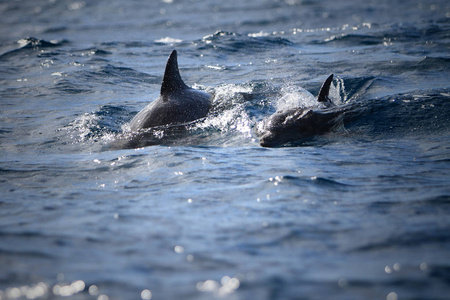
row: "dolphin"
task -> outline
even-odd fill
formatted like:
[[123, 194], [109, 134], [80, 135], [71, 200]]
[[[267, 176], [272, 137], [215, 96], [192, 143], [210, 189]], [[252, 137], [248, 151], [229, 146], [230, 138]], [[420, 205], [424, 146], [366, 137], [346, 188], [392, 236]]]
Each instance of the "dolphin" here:
[[205, 92], [188, 87], [182, 79], [179, 71], [177, 59], [177, 51], [173, 50], [168, 59], [166, 66], [159, 97], [154, 101], [149, 104], [132, 119], [130, 123], [130, 128], [132, 132], [138, 131], [144, 129], [166, 125], [185, 124], [205, 117], [208, 113], [211, 106], [211, 95]]
[[264, 126], [263, 133], [260, 139], [260, 145], [264, 147], [275, 147], [297, 143], [309, 138], [326, 133], [333, 129], [338, 124], [341, 119], [342, 114], [346, 112], [349, 108], [345, 106], [339, 107], [334, 104], [329, 97], [330, 86], [333, 80], [333, 74], [326, 79], [321, 88], [317, 98], [318, 102], [323, 104], [321, 108], [295, 108], [275, 113], [264, 122]]

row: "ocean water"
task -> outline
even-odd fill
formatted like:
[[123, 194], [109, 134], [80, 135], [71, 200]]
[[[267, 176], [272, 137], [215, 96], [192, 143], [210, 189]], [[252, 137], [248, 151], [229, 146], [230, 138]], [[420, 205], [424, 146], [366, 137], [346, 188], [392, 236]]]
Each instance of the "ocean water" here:
[[[0, 299], [450, 299], [450, 4], [446, 1], [330, 1], [302, 0], [222, 1], [118, 1], [37, 0], [33, 1], [0, 1]], [[155, 132], [155, 146], [123, 147], [128, 121], [158, 95], [167, 57], [176, 48], [181, 75], [187, 84], [214, 94], [211, 115], [187, 126], [182, 136], [164, 130]], [[294, 147], [264, 148], [258, 144], [263, 122], [277, 110], [314, 104], [312, 99], [330, 73], [336, 75], [330, 96], [336, 104], [354, 106], [357, 116], [331, 132]]]

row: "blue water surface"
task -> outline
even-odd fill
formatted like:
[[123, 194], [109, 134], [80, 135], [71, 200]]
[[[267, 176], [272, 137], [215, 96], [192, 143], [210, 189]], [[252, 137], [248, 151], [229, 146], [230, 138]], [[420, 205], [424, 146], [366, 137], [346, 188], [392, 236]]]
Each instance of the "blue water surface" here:
[[[2, 1], [0, 9], [0, 299], [450, 299], [450, 279], [450, 4], [446, 1], [320, 1], [310, 0], [216, 1], [118, 1]], [[186, 84], [213, 94], [211, 115], [186, 127], [182, 136], [156, 131], [156, 146], [122, 147], [127, 137], [127, 125], [134, 115], [158, 96], [167, 57], [176, 48], [180, 70]], [[352, 105], [357, 113], [355, 119], [296, 147], [264, 148], [258, 144], [265, 119], [278, 110], [308, 105], [330, 73], [336, 75], [330, 96], [336, 104]]]

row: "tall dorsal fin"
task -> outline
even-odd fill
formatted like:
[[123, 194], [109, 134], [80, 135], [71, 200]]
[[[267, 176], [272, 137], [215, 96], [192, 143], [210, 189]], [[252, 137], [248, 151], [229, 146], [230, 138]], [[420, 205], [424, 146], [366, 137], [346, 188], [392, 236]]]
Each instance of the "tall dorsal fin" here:
[[165, 70], [164, 76], [161, 87], [161, 95], [179, 90], [189, 88], [183, 81], [180, 75], [178, 66], [177, 57], [177, 51], [173, 50], [168, 59]]
[[329, 104], [333, 104], [332, 103], [328, 96], [329, 96], [330, 86], [333, 80], [333, 74], [331, 74], [325, 81], [322, 86], [318, 95], [318, 101], [320, 102], [324, 102]]

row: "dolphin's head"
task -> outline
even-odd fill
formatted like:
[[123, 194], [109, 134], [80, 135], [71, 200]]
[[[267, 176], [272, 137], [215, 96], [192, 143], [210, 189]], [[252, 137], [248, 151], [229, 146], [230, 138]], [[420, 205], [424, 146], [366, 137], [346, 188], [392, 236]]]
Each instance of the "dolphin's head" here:
[[292, 110], [275, 114], [266, 122], [264, 131], [260, 139], [260, 145], [264, 147], [276, 147], [294, 141], [302, 140], [313, 136], [317, 130], [314, 110], [308, 109], [307, 110], [301, 109], [295, 109], [297, 110]]
[[326, 110], [335, 106], [328, 96], [333, 79], [333, 74], [326, 79], [321, 88], [317, 100], [322, 106], [322, 110], [316, 110], [312, 108], [307, 109], [301, 108], [292, 109], [287, 111], [276, 113], [265, 122], [264, 131], [260, 139], [260, 145], [264, 147], [275, 147], [284, 145], [290, 143], [295, 143], [307, 139], [324, 132], [329, 129], [335, 114], [331, 110], [331, 114]]

